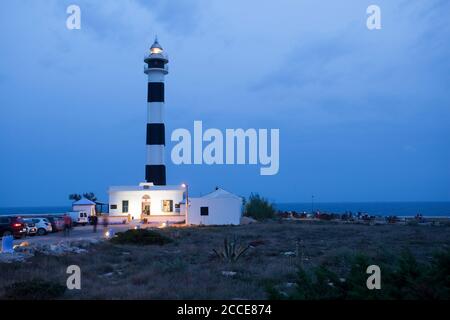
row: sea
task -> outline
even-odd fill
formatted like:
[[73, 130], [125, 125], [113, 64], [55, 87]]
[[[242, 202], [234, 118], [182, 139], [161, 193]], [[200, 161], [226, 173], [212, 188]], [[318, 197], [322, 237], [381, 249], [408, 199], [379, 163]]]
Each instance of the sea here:
[[[279, 203], [275, 204], [276, 209], [282, 211], [287, 211], [306, 212], [317, 211], [331, 213], [337, 213], [341, 214], [349, 211], [356, 215], [359, 212], [371, 215], [390, 216], [390, 215], [403, 216], [413, 216], [420, 213], [424, 216], [450, 216], [450, 202], [321, 202], [314, 203], [300, 202], [298, 203]], [[38, 214], [59, 214], [72, 210], [69, 206], [50, 206], [46, 207], [0, 207], [0, 215], [15, 215]]]
[[38, 214], [61, 214], [67, 212], [72, 211], [70, 206], [42, 206], [38, 207], [0, 207], [0, 216], [3, 215], [17, 215]]
[[347, 212], [351, 212], [356, 215], [359, 212], [371, 215], [386, 216], [396, 215], [394, 216], [414, 216], [417, 214], [421, 214], [424, 216], [441, 216], [446, 217], [450, 216], [450, 202], [338, 202], [308, 203], [305, 202], [301, 203], [283, 203], [275, 204], [276, 209], [282, 211], [286, 211], [307, 212], [316, 211], [341, 214]]

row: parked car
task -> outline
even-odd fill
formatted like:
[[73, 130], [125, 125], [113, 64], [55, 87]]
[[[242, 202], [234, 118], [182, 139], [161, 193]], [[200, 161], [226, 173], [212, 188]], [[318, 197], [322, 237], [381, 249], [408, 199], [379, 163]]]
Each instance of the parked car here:
[[52, 228], [52, 232], [56, 232], [61, 231], [64, 229], [64, 219], [61, 217], [57, 217], [51, 216], [53, 217], [47, 217], [47, 220], [49, 220], [51, 224]]
[[52, 227], [50, 221], [46, 218], [35, 218], [31, 219], [35, 225], [37, 229], [37, 234], [40, 235], [44, 235], [50, 232], [52, 232]]
[[15, 237], [15, 238], [19, 238], [23, 237], [26, 233], [27, 229], [23, 220], [19, 217], [0, 217], [0, 236], [6, 236], [11, 235]]
[[82, 225], [84, 226], [89, 223], [88, 219], [88, 215], [86, 211], [74, 211], [72, 212], [67, 212], [67, 215], [69, 215], [74, 225]]
[[37, 229], [35, 223], [30, 219], [24, 219], [25, 226], [27, 230], [26, 235], [31, 236], [35, 236], [37, 233]]

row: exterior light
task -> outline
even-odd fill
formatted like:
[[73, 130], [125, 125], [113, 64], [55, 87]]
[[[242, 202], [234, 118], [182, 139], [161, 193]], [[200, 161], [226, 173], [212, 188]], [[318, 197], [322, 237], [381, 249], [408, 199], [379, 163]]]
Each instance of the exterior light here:
[[152, 49], [150, 50], [152, 54], [156, 54], [164, 52], [163, 51], [163, 50], [157, 47], [152, 47], [154, 48], [150, 48]]
[[110, 238], [114, 237], [115, 233], [113, 229], [109, 229], [105, 231], [104, 236], [107, 239], [112, 239]]
[[184, 189], [185, 187], [186, 192], [185, 207], [185, 217], [187, 220], [188, 214], [189, 199], [188, 190], [188, 185], [184, 183], [181, 185]]

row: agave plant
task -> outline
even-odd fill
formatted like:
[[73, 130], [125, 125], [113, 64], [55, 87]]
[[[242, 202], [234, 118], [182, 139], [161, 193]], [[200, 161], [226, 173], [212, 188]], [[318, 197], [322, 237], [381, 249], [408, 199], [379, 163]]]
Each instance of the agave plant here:
[[235, 238], [229, 241], [227, 237], [225, 237], [224, 240], [223, 246], [222, 248], [217, 250], [213, 248], [213, 251], [217, 257], [219, 257], [222, 261], [229, 262], [236, 262], [250, 247], [249, 245], [245, 246], [244, 246]]

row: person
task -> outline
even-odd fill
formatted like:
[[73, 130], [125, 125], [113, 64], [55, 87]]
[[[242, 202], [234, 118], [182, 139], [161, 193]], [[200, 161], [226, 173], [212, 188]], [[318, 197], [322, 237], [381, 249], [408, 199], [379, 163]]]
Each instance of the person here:
[[97, 231], [98, 218], [97, 215], [95, 215], [92, 217], [93, 231], [95, 234]]
[[70, 236], [71, 220], [70, 216], [68, 214], [64, 214], [64, 218], [63, 216], [64, 222], [64, 236]]
[[103, 218], [103, 225], [104, 229], [107, 229], [108, 227], [108, 218], [106, 214]]

